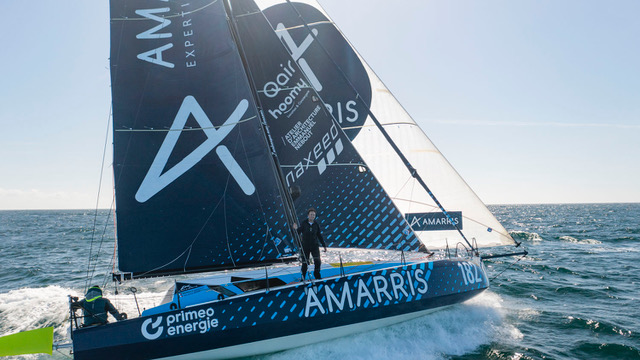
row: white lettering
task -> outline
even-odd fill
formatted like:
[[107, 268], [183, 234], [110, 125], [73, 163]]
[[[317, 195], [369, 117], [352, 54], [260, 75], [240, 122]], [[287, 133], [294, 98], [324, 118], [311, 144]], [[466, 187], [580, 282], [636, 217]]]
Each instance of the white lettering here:
[[359, 116], [359, 114], [355, 108], [356, 104], [357, 105], [355, 101], [351, 100], [346, 103], [346, 107], [347, 111], [348, 111], [354, 115], [350, 117], [347, 117], [346, 120], [350, 122], [354, 122], [358, 120]]
[[353, 304], [349, 287], [347, 282], [344, 283], [341, 299], [339, 303], [337, 298], [334, 294], [329, 286], [325, 286], [325, 289], [328, 306], [328, 311], [333, 313], [333, 302], [337, 305], [339, 310], [342, 311], [344, 307], [346, 301], [348, 300], [349, 308], [353, 308]]
[[163, 46], [137, 55], [138, 59], [169, 68], [174, 68], [174, 64], [163, 60], [162, 52], [167, 50], [173, 47], [172, 42]]
[[[168, 315], [166, 318], [165, 326], [167, 326], [166, 336], [172, 336], [197, 332], [203, 334], [219, 326], [218, 319], [212, 317], [215, 312], [213, 308], [196, 310], [184, 311]], [[164, 331], [164, 327], [160, 326], [162, 322], [163, 317], [159, 316], [153, 324], [151, 318], [144, 321], [141, 327], [142, 336], [150, 340], [154, 340], [160, 337]], [[155, 332], [148, 332], [156, 328]]]
[[365, 281], [359, 280], [358, 283], [357, 304], [358, 307], [360, 307], [362, 303], [362, 299], [364, 295], [365, 296], [367, 297], [371, 304], [374, 304], [375, 302], [369, 290], [366, 286], [364, 282]]
[[308, 288], [307, 290], [306, 288], [307, 294], [307, 300], [305, 310], [305, 317], [309, 317], [311, 307], [317, 307], [319, 311], [324, 315], [325, 311], [322, 305], [315, 292], [314, 288]]
[[415, 272], [415, 277], [416, 281], [422, 284], [422, 288], [418, 288], [416, 289], [419, 293], [424, 294], [426, 293], [428, 289], [428, 285], [426, 280], [424, 278], [424, 273], [422, 269], [416, 269]]
[[394, 296], [397, 300], [399, 298], [398, 293], [398, 291], [400, 291], [406, 296], [404, 297], [408, 297], [408, 294], [404, 288], [404, 279], [401, 274], [397, 273], [391, 273], [390, 275], [392, 288], [393, 290]]
[[393, 300], [392, 296], [391, 296], [387, 290], [388, 283], [385, 277], [379, 275], [373, 277], [373, 281], [376, 294], [378, 301], [378, 303], [382, 303], [381, 293], [382, 294], [384, 294], [389, 300]]
[[155, 33], [158, 31], [170, 25], [171, 21], [168, 19], [164, 18], [154, 15], [156, 13], [162, 13], [170, 11], [170, 8], [160, 8], [156, 9], [150, 9], [136, 10], [135, 13], [146, 18], [156, 21], [160, 23], [154, 27], [141, 33], [136, 36], [137, 39], [154, 39], [167, 38], [172, 37], [172, 33]]
[[[345, 310], [346, 305], [350, 309], [363, 307], [384, 305], [386, 300], [393, 301], [402, 300], [404, 295], [405, 302], [409, 300], [409, 291], [414, 297], [416, 293], [426, 294], [428, 290], [428, 283], [425, 277], [425, 270], [419, 269], [406, 270], [406, 277], [400, 272], [391, 272], [387, 275], [374, 275], [369, 279], [360, 279], [356, 280], [355, 285], [348, 282], [344, 282], [340, 290], [325, 285], [325, 297], [320, 298], [314, 289], [305, 289], [307, 295], [305, 311], [305, 317], [309, 317], [313, 310], [316, 309], [322, 314]], [[355, 307], [353, 301], [353, 296], [356, 296]], [[355, 289], [355, 293], [352, 296], [351, 289]], [[417, 286], [413, 285], [415, 280]]]

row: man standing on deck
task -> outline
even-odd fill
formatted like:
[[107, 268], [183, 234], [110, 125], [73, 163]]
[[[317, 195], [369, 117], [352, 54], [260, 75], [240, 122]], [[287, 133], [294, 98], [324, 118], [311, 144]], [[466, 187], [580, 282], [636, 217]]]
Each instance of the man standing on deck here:
[[294, 223], [293, 228], [301, 235], [302, 241], [302, 249], [303, 253], [301, 269], [303, 280], [306, 278], [307, 269], [310, 255], [313, 255], [314, 267], [314, 275], [315, 279], [321, 279], [320, 269], [321, 261], [319, 247], [319, 242], [324, 246], [324, 252], [328, 251], [323, 238], [319, 224], [315, 222], [316, 214], [316, 210], [313, 208], [308, 209], [307, 221], [303, 221], [301, 227]]

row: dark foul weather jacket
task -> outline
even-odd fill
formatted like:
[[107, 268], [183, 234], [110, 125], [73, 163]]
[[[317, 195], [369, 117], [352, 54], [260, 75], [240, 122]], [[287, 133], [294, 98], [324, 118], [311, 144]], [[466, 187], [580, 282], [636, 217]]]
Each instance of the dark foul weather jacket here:
[[98, 287], [90, 287], [86, 294], [85, 298], [73, 304], [74, 308], [82, 308], [84, 312], [84, 326], [101, 325], [107, 323], [108, 313], [110, 313], [118, 320], [122, 319], [121, 315], [108, 299], [102, 297], [102, 290]]
[[323, 238], [319, 224], [315, 221], [311, 224], [305, 220], [301, 224], [296, 231], [301, 235], [302, 241], [302, 246], [305, 252], [319, 253], [319, 241], [326, 249], [326, 245]]

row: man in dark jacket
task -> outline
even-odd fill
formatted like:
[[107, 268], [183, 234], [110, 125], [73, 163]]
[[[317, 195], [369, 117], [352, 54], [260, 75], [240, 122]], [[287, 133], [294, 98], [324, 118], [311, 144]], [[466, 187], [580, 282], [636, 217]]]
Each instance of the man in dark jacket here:
[[126, 314], [120, 314], [108, 299], [102, 297], [102, 291], [99, 286], [90, 287], [85, 295], [85, 298], [72, 304], [74, 309], [82, 308], [84, 313], [84, 326], [102, 325], [107, 323], [108, 313], [111, 313], [114, 318], [119, 321], [126, 319]]
[[319, 247], [319, 241], [323, 246], [326, 253], [327, 248], [323, 238], [319, 224], [315, 222], [316, 212], [314, 208], [310, 208], [308, 211], [307, 221], [303, 221], [299, 227], [294, 222], [293, 227], [301, 236], [303, 253], [301, 270], [303, 279], [306, 277], [310, 254], [313, 256], [314, 266], [314, 275], [315, 279], [321, 279], [320, 269], [321, 261]]

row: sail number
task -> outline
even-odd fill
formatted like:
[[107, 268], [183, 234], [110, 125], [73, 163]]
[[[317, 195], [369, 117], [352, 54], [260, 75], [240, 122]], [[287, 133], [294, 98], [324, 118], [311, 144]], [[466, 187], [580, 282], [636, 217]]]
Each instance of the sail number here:
[[459, 262], [457, 265], [460, 269], [465, 285], [468, 285], [482, 282], [482, 275], [478, 272], [478, 268], [466, 262]]

